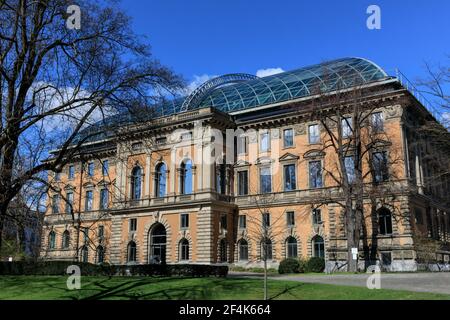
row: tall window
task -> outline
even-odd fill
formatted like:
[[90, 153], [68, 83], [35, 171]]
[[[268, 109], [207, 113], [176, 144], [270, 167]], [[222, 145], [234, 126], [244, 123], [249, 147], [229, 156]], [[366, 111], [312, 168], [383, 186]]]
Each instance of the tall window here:
[[71, 213], [71, 208], [72, 210], [74, 200], [74, 196], [73, 192], [68, 192], [66, 195], [66, 199], [65, 212], [67, 213]]
[[284, 165], [284, 181], [285, 191], [292, 191], [296, 189], [296, 177], [295, 164]]
[[248, 195], [248, 171], [246, 170], [244, 171], [239, 171], [238, 174], [238, 193], [240, 196], [244, 195]]
[[309, 139], [309, 143], [312, 144], [316, 144], [320, 142], [319, 124], [315, 124], [313, 125], [309, 125], [308, 129]]
[[109, 171], [109, 162], [108, 160], [104, 160], [102, 163], [102, 174], [103, 176], [107, 176]]
[[104, 226], [102, 225], [101, 224], [98, 228], [98, 234], [99, 242], [102, 242], [104, 239]]
[[70, 234], [68, 230], [66, 230], [63, 232], [62, 239], [62, 248], [64, 249], [68, 249], [70, 244]]
[[89, 228], [87, 227], [83, 227], [82, 230], [83, 235], [83, 239], [84, 243], [88, 243], [89, 241]]
[[266, 238], [261, 241], [261, 260], [264, 261], [272, 260], [273, 258], [273, 252], [272, 243], [270, 239]]
[[313, 209], [312, 212], [312, 216], [313, 224], [318, 224], [322, 223], [321, 210], [319, 209]]
[[297, 241], [294, 237], [288, 237], [286, 241], [286, 252], [287, 258], [297, 258], [298, 254]]
[[325, 257], [325, 253], [324, 242], [323, 238], [319, 236], [315, 236], [312, 241], [313, 243], [313, 253], [314, 257], [318, 257], [323, 258]]
[[193, 177], [192, 170], [192, 164], [191, 160], [187, 160], [183, 162], [182, 163], [180, 167], [180, 193], [183, 194], [191, 194], [192, 192]]
[[309, 164], [309, 174], [310, 188], [322, 188], [323, 184], [322, 183], [322, 166], [321, 161], [310, 161]]
[[136, 262], [136, 244], [134, 241], [130, 241], [127, 247], [127, 261], [130, 262]]
[[289, 227], [291, 227], [295, 225], [295, 213], [292, 211], [288, 211], [287, 213], [286, 211], [286, 215], [287, 225]]
[[225, 194], [226, 190], [226, 179], [225, 166], [224, 164], [220, 164], [215, 167], [216, 173], [216, 191], [221, 194]]
[[241, 239], [239, 242], [238, 246], [239, 254], [239, 261], [247, 261], [248, 259], [248, 244], [246, 240], [245, 239]]
[[386, 209], [387, 208], [383, 208], [379, 210], [378, 215], [379, 233], [382, 235], [388, 235], [392, 234], [392, 216], [390, 210]]
[[103, 246], [98, 246], [96, 251], [97, 255], [97, 263], [101, 264], [102, 263], [104, 262], [104, 250]]
[[133, 200], [137, 200], [141, 198], [141, 188], [142, 172], [141, 167], [137, 166], [133, 168], [131, 176], [131, 199]]
[[105, 188], [100, 190], [100, 209], [102, 209], [103, 210], [108, 208], [108, 202], [109, 194], [108, 189]]
[[270, 150], [270, 134], [269, 132], [265, 132], [260, 134], [260, 152], [266, 152]]
[[179, 260], [182, 261], [188, 261], [189, 259], [189, 243], [187, 239], [183, 239], [180, 241], [179, 248], [180, 257]]
[[87, 246], [83, 246], [81, 249], [81, 261], [84, 263], [88, 263], [88, 248]]
[[239, 155], [246, 154], [247, 154], [248, 150], [248, 137], [246, 136], [239, 136], [237, 139], [237, 152]]
[[56, 233], [53, 231], [52, 230], [49, 234], [49, 249], [55, 249], [56, 247]]
[[223, 230], [227, 230], [227, 215], [225, 214], [223, 215], [221, 215], [220, 220], [220, 228]]
[[164, 197], [166, 194], [166, 179], [167, 173], [166, 166], [164, 163], [160, 163], [156, 168], [155, 185], [155, 196], [158, 197]]
[[270, 167], [261, 167], [260, 170], [260, 192], [263, 193], [270, 193], [272, 190], [271, 172]]
[[59, 213], [60, 200], [60, 196], [58, 195], [53, 195], [52, 200], [52, 213], [56, 214]]
[[350, 117], [345, 117], [341, 119], [342, 132], [342, 136], [343, 138], [347, 138], [351, 136], [353, 131], [352, 128], [352, 118]]
[[189, 228], [189, 214], [181, 214], [180, 219], [180, 221], [181, 229], [185, 229]]
[[70, 180], [74, 179], [75, 174], [75, 170], [74, 165], [70, 165], [68, 171], [68, 177]]
[[137, 219], [135, 218], [129, 220], [129, 231], [131, 232], [135, 232], [137, 229]]
[[354, 183], [355, 179], [355, 168], [354, 157], [352, 156], [348, 156], [344, 158], [344, 162], [347, 175], [348, 181], [350, 184]]
[[93, 177], [94, 175], [94, 169], [95, 167], [93, 162], [89, 162], [91, 163], [88, 163], [87, 171], [87, 175], [90, 177]]
[[92, 211], [93, 207], [93, 192], [92, 190], [88, 190], [87, 192], [86, 190], [85, 207], [85, 211]]
[[387, 181], [389, 179], [388, 164], [387, 153], [388, 152], [385, 151], [381, 152], [377, 152], [373, 153], [373, 163], [374, 177], [374, 181], [378, 183], [381, 182]]
[[382, 132], [384, 129], [384, 120], [383, 113], [381, 112], [376, 112], [371, 115], [371, 120], [372, 128], [374, 132]]
[[270, 213], [266, 213], [268, 212], [262, 214], [262, 225], [265, 229], [266, 228], [270, 227], [271, 223], [270, 218]]
[[246, 216], [244, 215], [239, 215], [239, 228], [242, 229], [246, 229]]
[[285, 148], [290, 147], [292, 147], [294, 144], [294, 132], [292, 128], [288, 129], [285, 129], [283, 132], [283, 140], [284, 146]]

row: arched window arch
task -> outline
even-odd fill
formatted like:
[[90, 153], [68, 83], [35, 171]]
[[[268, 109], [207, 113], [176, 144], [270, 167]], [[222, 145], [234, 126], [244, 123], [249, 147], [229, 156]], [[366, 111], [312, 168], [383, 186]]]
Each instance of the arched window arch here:
[[104, 250], [103, 246], [98, 246], [96, 252], [96, 258], [98, 264], [99, 262], [99, 264], [104, 262]]
[[188, 261], [189, 259], [189, 242], [188, 240], [184, 238], [179, 243], [179, 260], [182, 261]]
[[193, 183], [192, 162], [191, 160], [187, 159], [181, 163], [180, 170], [180, 193], [183, 194], [191, 194], [193, 190], [192, 189]]
[[247, 261], [248, 259], [248, 243], [245, 239], [241, 239], [238, 244], [239, 260], [240, 261]]
[[272, 260], [273, 258], [273, 252], [272, 241], [268, 238], [266, 238], [261, 241], [261, 260], [264, 261]]
[[49, 234], [49, 244], [48, 242], [49, 249], [55, 249], [56, 247], [56, 233], [53, 231], [52, 230]]
[[137, 200], [141, 198], [141, 190], [142, 174], [142, 170], [139, 166], [135, 166], [132, 171], [131, 178], [131, 199], [133, 200]]
[[384, 207], [378, 210], [378, 216], [379, 234], [383, 235], [387, 235], [392, 234], [393, 230], [392, 229], [392, 215], [390, 210]]
[[81, 262], [88, 263], [88, 248], [87, 246], [83, 246], [81, 249]]
[[320, 236], [316, 235], [312, 240], [313, 248], [313, 256], [316, 257], [324, 258], [325, 256], [325, 252], [324, 239]]
[[292, 237], [288, 237], [286, 241], [286, 257], [289, 258], [297, 258], [298, 254], [298, 250], [297, 241], [294, 237], [290, 236]]
[[68, 249], [70, 245], [70, 234], [68, 230], [66, 230], [63, 232], [62, 239], [62, 248], [64, 249]]
[[136, 244], [134, 241], [130, 241], [128, 244], [127, 249], [127, 262], [136, 262]]
[[219, 247], [219, 256], [220, 262], [226, 262], [228, 261], [227, 256], [227, 243], [226, 239], [222, 239], [220, 242]]
[[161, 163], [156, 166], [155, 175], [155, 197], [164, 197], [166, 194], [166, 181], [167, 171], [165, 163]]

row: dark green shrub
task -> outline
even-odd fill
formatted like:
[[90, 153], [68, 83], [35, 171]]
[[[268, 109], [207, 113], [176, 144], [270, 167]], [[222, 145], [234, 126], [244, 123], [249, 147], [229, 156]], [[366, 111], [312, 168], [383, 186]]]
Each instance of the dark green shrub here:
[[306, 272], [306, 268], [307, 260], [303, 259], [299, 259], [299, 271], [297, 272], [301, 273], [305, 273]]
[[323, 258], [317, 257], [311, 257], [306, 263], [305, 268], [305, 272], [307, 272], [320, 273], [324, 271], [325, 267], [325, 262]]
[[278, 271], [280, 274], [293, 273], [299, 273], [300, 264], [298, 260], [296, 259], [291, 258], [287, 258], [287, 259], [282, 260], [279, 265]]

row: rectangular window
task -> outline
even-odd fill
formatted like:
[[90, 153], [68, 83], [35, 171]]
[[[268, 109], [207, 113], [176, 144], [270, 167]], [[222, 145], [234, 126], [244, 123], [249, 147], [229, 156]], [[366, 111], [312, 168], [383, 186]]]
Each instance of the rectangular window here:
[[423, 219], [423, 215], [422, 210], [418, 209], [415, 209], [415, 216], [416, 222], [417, 224], [421, 224], [422, 225], [424, 221]]
[[270, 167], [263, 167], [261, 168], [260, 169], [260, 192], [263, 193], [269, 193], [272, 191], [271, 178], [271, 172]]
[[249, 153], [248, 152], [248, 137], [246, 136], [239, 136], [237, 140], [237, 153], [240, 155]]
[[102, 225], [100, 225], [98, 229], [98, 238], [101, 240], [103, 240], [104, 236], [104, 226]]
[[100, 192], [100, 209], [107, 209], [108, 207], [109, 194], [108, 189], [101, 189]]
[[181, 220], [180, 225], [182, 229], [186, 229], [189, 228], [189, 214], [181, 214], [180, 218]]
[[89, 228], [85, 227], [84, 226], [82, 233], [83, 231], [83, 237], [84, 237], [83, 239], [85, 243], [87, 243], [89, 239]]
[[103, 176], [107, 176], [109, 171], [109, 162], [108, 160], [104, 160], [102, 164], [102, 174]]
[[268, 213], [263, 213], [262, 216], [262, 224], [264, 228], [266, 228], [270, 227], [270, 214]]
[[65, 212], [67, 213], [71, 213], [71, 209], [73, 205], [74, 198], [74, 194], [71, 192], [70, 192], [66, 194], [66, 201]]
[[373, 153], [373, 159], [374, 181], [378, 183], [387, 181], [389, 178], [388, 165], [387, 152], [383, 151], [384, 152], [377, 152]]
[[53, 195], [52, 200], [52, 213], [56, 214], [59, 213], [59, 209], [60, 199], [59, 195]]
[[295, 224], [295, 213], [292, 211], [288, 211], [287, 213], [286, 211], [287, 226], [290, 227], [294, 226]]
[[308, 129], [309, 137], [309, 143], [312, 144], [316, 144], [320, 142], [319, 125], [317, 124], [313, 124], [315, 125], [309, 125]]
[[138, 143], [133, 143], [131, 147], [132, 151], [140, 151], [142, 148], [142, 143], [140, 142], [136, 142]]
[[292, 147], [294, 144], [294, 133], [293, 129], [285, 129], [283, 132], [283, 140], [284, 146], [285, 148], [290, 147]]
[[318, 224], [322, 223], [321, 214], [321, 210], [319, 209], [313, 209], [312, 214], [313, 224]]
[[246, 216], [244, 215], [239, 215], [239, 228], [242, 229], [246, 229]]
[[226, 230], [227, 228], [227, 215], [221, 215], [220, 223], [221, 229], [222, 229]]
[[90, 190], [86, 192], [85, 207], [85, 211], [91, 211], [93, 207], [93, 191]]
[[350, 184], [354, 183], [355, 179], [355, 170], [354, 157], [352, 156], [348, 156], [344, 158], [345, 167], [347, 175], [348, 181]]
[[350, 117], [345, 117], [341, 120], [342, 132], [342, 136], [343, 138], [347, 138], [351, 136], [353, 131], [352, 128], [352, 118]]
[[383, 113], [381, 112], [376, 112], [371, 115], [371, 121], [372, 127], [374, 132], [382, 132], [384, 129], [384, 120]]
[[269, 132], [265, 132], [260, 135], [260, 152], [266, 152], [270, 150], [270, 134]]
[[90, 163], [88, 163], [87, 174], [89, 177], [93, 177], [94, 175], [94, 163], [92, 162]]
[[68, 171], [68, 178], [70, 179], [74, 179], [75, 171], [75, 169], [73, 165], [70, 165]]
[[242, 196], [244, 195], [248, 195], [248, 171], [239, 171], [238, 174], [238, 195]]
[[131, 232], [135, 232], [137, 229], [137, 219], [134, 218], [129, 220], [129, 231]]
[[226, 176], [226, 168], [224, 164], [219, 164], [219, 165], [215, 167], [216, 173], [216, 191], [221, 194], [225, 194], [226, 192], [226, 183], [227, 185]]
[[291, 164], [289, 165], [285, 165], [284, 168], [284, 181], [285, 191], [292, 191], [296, 189], [296, 177], [295, 164]]
[[310, 161], [309, 164], [309, 174], [310, 188], [322, 188], [323, 184], [322, 183], [322, 166], [321, 161]]

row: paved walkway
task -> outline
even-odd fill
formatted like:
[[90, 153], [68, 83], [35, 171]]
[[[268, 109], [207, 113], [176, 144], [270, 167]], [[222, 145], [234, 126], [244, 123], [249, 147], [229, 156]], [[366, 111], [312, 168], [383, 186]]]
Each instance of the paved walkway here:
[[[381, 273], [381, 289], [390, 289], [411, 291], [450, 294], [450, 272], [443, 272], [439, 273]], [[277, 280], [287, 280], [308, 283], [318, 283], [340, 285], [366, 287], [367, 280], [370, 274], [339, 274], [327, 275], [302, 275], [270, 276], [270, 279]], [[261, 277], [262, 275], [247, 273], [230, 272], [230, 276], [236, 277], [240, 276], [247, 277]]]

